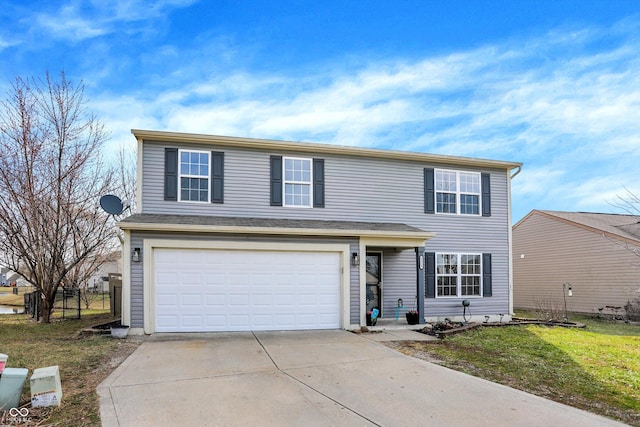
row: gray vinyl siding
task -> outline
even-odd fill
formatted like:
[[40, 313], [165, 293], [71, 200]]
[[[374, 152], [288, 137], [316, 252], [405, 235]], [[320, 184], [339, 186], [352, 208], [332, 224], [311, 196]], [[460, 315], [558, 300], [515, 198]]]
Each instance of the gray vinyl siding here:
[[145, 260], [143, 238], [132, 233], [131, 238], [131, 248], [141, 248], [141, 262], [131, 262], [131, 298], [130, 302], [131, 306], [131, 323], [130, 327], [135, 328], [142, 328], [144, 325], [144, 296], [143, 283], [144, 277], [143, 268]]
[[[342, 156], [322, 156], [325, 160], [325, 208], [305, 208], [270, 206], [269, 195], [269, 156], [274, 154], [304, 157], [299, 153], [275, 152], [226, 148], [222, 150], [214, 146], [209, 149], [225, 151], [225, 193], [224, 204], [164, 201], [163, 194], [164, 148], [177, 146], [146, 142], [143, 155], [142, 213], [165, 214], [213, 215], [326, 220], [346, 220], [400, 222], [425, 228], [436, 217], [444, 218], [450, 215], [432, 215], [430, 219], [424, 214], [423, 181], [423, 168], [435, 166], [418, 162], [376, 159]], [[506, 215], [506, 171], [465, 168], [462, 170], [491, 172], [492, 186], [492, 210], [496, 212], [489, 218], [478, 217], [473, 219], [482, 224], [495, 221], [496, 217]], [[204, 149], [200, 146], [180, 146], [179, 148]], [[451, 225], [458, 228], [459, 221], [454, 220]], [[472, 218], [464, 215], [462, 223]], [[451, 165], [450, 169], [461, 169]], [[307, 157], [314, 157], [312, 152]]]
[[[360, 323], [360, 302], [359, 279], [359, 267], [351, 265], [350, 270], [350, 305], [349, 309], [350, 311], [349, 316], [351, 324], [356, 325]], [[359, 253], [359, 243], [351, 243], [350, 254]]]
[[[473, 298], [471, 308], [473, 314], [509, 314], [509, 262], [508, 171], [504, 169], [490, 169], [431, 164], [415, 161], [332, 155], [315, 156], [310, 152], [307, 158], [320, 157], [325, 160], [325, 208], [301, 208], [270, 206], [269, 155], [304, 157], [301, 153], [209, 146], [207, 150], [223, 151], [225, 155], [224, 204], [175, 202], [165, 201], [163, 196], [164, 147], [174, 147], [204, 150], [202, 145], [153, 142], [145, 141], [142, 159], [142, 205], [139, 213], [238, 216], [242, 217], [364, 221], [402, 223], [436, 233], [436, 237], [426, 242], [426, 251], [432, 252], [491, 253], [493, 266], [493, 296], [489, 298]], [[424, 172], [425, 167], [490, 173], [491, 180], [491, 217], [424, 213]], [[403, 251], [398, 255], [390, 255], [383, 266], [389, 273], [398, 295], [385, 291], [384, 314], [402, 297], [406, 305], [413, 302], [415, 277], [415, 254], [411, 251]], [[426, 317], [462, 314], [461, 299], [436, 299], [426, 299]], [[357, 319], [354, 302], [359, 294], [357, 288], [351, 291], [351, 320]]]
[[571, 283], [574, 296], [566, 298], [568, 311], [587, 313], [599, 313], [599, 308], [604, 308], [603, 313], [614, 314], [605, 306], [622, 307], [630, 300], [639, 298], [640, 281], [639, 258], [629, 250], [634, 247], [606, 237], [602, 234], [535, 213], [513, 229], [514, 303], [515, 308], [563, 310], [563, 282]]

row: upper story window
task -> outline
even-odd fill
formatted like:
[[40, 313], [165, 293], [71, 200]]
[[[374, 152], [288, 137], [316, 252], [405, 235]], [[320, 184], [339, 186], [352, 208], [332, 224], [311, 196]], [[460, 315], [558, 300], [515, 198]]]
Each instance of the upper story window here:
[[316, 158], [311, 159], [307, 158], [284, 157], [279, 155], [270, 155], [270, 206], [304, 207], [325, 208], [325, 166], [324, 159]]
[[452, 297], [481, 296], [482, 260], [482, 256], [477, 254], [438, 253], [436, 256], [436, 297]]
[[210, 162], [210, 153], [205, 151], [183, 150], [179, 150], [179, 190], [178, 192], [180, 201], [186, 201], [209, 202], [210, 184], [209, 174]]
[[441, 213], [473, 215], [480, 215], [481, 183], [481, 173], [467, 172], [435, 169], [435, 178], [436, 212]]
[[312, 195], [312, 159], [290, 158], [285, 157], [283, 160], [284, 166], [283, 170], [284, 196], [284, 206], [311, 207]]

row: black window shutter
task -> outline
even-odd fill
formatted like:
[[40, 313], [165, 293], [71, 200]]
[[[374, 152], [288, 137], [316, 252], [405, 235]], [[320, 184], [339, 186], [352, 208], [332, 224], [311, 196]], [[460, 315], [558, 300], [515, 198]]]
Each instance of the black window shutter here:
[[434, 174], [434, 168], [424, 168], [424, 212], [428, 214], [435, 214], [435, 197]]
[[492, 270], [491, 253], [485, 253], [482, 255], [483, 259], [483, 270], [482, 274], [483, 280], [483, 297], [492, 297]]
[[165, 148], [164, 182], [164, 200], [173, 201], [177, 201], [178, 179], [178, 148]]
[[282, 156], [270, 156], [270, 202], [271, 206], [283, 206], [283, 196], [282, 173]]
[[224, 203], [224, 152], [217, 152], [213, 151], [211, 154], [211, 203]]
[[325, 206], [324, 189], [325, 191], [324, 164], [324, 159], [319, 159], [313, 158], [313, 206], [315, 207], [324, 208]]
[[436, 284], [436, 271], [435, 264], [436, 264], [434, 252], [425, 252], [425, 298], [435, 298]]
[[481, 173], [481, 181], [482, 203], [482, 216], [491, 216], [491, 201], [490, 178], [490, 174], [486, 173]]

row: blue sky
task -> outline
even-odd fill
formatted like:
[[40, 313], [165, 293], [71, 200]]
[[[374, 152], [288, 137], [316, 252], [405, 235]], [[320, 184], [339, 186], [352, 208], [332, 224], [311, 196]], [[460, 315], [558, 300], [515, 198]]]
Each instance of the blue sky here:
[[72, 81], [85, 81], [90, 108], [101, 118], [112, 135], [109, 151], [122, 144], [135, 145], [129, 129], [134, 128], [293, 140], [404, 150], [524, 162], [523, 170], [512, 183], [514, 223], [533, 209], [605, 212], [623, 212], [612, 205], [626, 189], [640, 195], [640, 2], [628, 0], [578, 1], [410, 1], [406, 0], [242, 1], [8, 1], [0, 0], [0, 91], [4, 94], [15, 76], [42, 76], [48, 70], [56, 75], [63, 68]]

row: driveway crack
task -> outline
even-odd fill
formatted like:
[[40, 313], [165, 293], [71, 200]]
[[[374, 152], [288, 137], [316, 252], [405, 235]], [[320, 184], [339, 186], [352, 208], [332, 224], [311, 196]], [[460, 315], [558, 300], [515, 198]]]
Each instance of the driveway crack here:
[[316, 393], [317, 393], [336, 404], [345, 409], [360, 417], [375, 426], [381, 427], [382, 426], [364, 415], [349, 407], [323, 392], [306, 383], [300, 379], [292, 375], [288, 372], [280, 368], [274, 359], [264, 345], [257, 335], [252, 330], [252, 334], [255, 339], [262, 348], [273, 364], [277, 370], [291, 379], [295, 381]]

